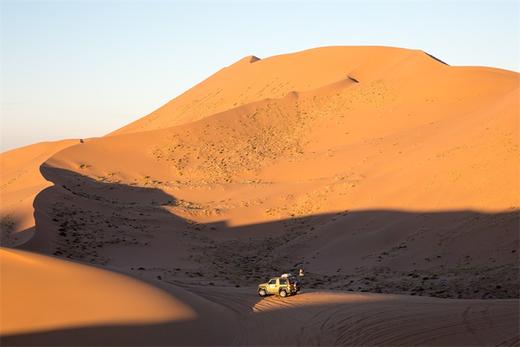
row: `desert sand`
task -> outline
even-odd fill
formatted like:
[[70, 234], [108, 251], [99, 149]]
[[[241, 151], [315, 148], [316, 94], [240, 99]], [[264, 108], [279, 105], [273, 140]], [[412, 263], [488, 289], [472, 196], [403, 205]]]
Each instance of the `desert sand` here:
[[[175, 318], [150, 323], [164, 313], [155, 309], [155, 294], [139, 294], [149, 313], [131, 322], [120, 322], [121, 312], [107, 305], [72, 327], [59, 320], [46, 328], [28, 326], [21, 317], [2, 314], [16, 330], [5, 331], [3, 340], [9, 344], [71, 344], [87, 337], [88, 344], [181, 345], [185, 344], [244, 345], [514, 345], [519, 343], [519, 278], [518, 273], [520, 188], [518, 159], [519, 73], [494, 68], [449, 66], [422, 51], [383, 47], [326, 47], [262, 59], [250, 55], [221, 70], [151, 114], [103, 137], [66, 145], [42, 160], [27, 160], [32, 182], [38, 180], [38, 169], [51, 186], [33, 185], [35, 235], [17, 244], [40, 263], [59, 262], [63, 272], [93, 271], [92, 276], [114, 276], [114, 287], [142, 286], [134, 292], [159, 289], [168, 293]], [[259, 299], [254, 286], [270, 277], [302, 267], [306, 270], [304, 293], [295, 297]], [[28, 285], [15, 275], [5, 281], [13, 288]], [[58, 292], [35, 301], [53, 302]], [[97, 299], [84, 292], [85, 303]], [[2, 189], [3, 202], [11, 199]]]
[[33, 200], [40, 191], [53, 184], [41, 177], [39, 170], [40, 165], [58, 151], [79, 142], [79, 140], [64, 140], [53, 142], [44, 142], [8, 151], [0, 154], [0, 176], [1, 180], [0, 191], [0, 209], [1, 241], [2, 245], [15, 246], [23, 243], [32, 237], [34, 231]]
[[0, 329], [1, 334], [18, 334], [28, 331], [43, 331], [55, 328], [68, 328], [86, 325], [138, 323], [158, 323], [172, 320], [188, 320], [195, 317], [195, 312], [172, 297], [151, 286], [147, 286], [136, 280], [99, 269], [36, 254], [1, 248], [2, 316]]

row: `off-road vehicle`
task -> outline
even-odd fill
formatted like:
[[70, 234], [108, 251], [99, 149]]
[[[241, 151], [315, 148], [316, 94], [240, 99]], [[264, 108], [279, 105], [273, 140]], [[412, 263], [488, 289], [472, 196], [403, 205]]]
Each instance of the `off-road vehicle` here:
[[291, 295], [295, 295], [300, 289], [297, 280], [293, 277], [284, 277], [275, 277], [271, 278], [268, 282], [260, 284], [258, 287], [258, 294], [262, 297], [269, 295], [278, 295], [284, 297]]

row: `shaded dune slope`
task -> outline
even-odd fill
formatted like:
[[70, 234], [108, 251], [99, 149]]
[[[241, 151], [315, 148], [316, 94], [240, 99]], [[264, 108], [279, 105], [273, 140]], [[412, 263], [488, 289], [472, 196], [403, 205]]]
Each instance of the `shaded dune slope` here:
[[54, 179], [57, 185], [42, 192], [36, 201], [39, 232], [24, 248], [58, 256], [110, 267], [139, 276], [180, 284], [236, 286], [252, 285], [283, 269], [293, 269], [303, 265], [307, 271], [307, 287], [359, 291], [369, 291], [462, 298], [514, 298], [518, 296], [519, 283], [516, 262], [518, 255], [518, 211], [487, 213], [468, 210], [426, 211], [386, 210], [345, 210], [340, 212], [317, 214], [251, 224], [232, 225], [224, 220], [203, 223], [179, 216], [195, 209], [190, 215], [196, 218], [203, 208], [185, 200], [179, 200], [159, 189], [131, 186], [119, 183], [100, 182], [62, 169], [44, 167], [45, 177]]

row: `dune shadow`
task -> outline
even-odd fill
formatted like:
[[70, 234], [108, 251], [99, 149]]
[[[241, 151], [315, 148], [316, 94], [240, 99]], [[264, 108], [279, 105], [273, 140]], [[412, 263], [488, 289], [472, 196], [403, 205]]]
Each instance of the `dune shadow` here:
[[[237, 287], [258, 284], [277, 274], [306, 268], [305, 285], [310, 288], [409, 294], [453, 298], [519, 298], [518, 260], [520, 211], [516, 210], [489, 213], [469, 210], [449, 211], [349, 210], [302, 216], [247, 225], [229, 226], [225, 221], [198, 223], [177, 215], [178, 211], [204, 215], [204, 208], [178, 199], [157, 187], [130, 186], [117, 181], [97, 180], [65, 169], [42, 166], [42, 175], [56, 184], [42, 191], [34, 201], [37, 231], [34, 237], [20, 248], [112, 268], [135, 275], [181, 284], [219, 285]], [[127, 258], [130, 253], [134, 254], [133, 260]]]
[[445, 65], [449, 66], [450, 65], [440, 59], [426, 52], [424, 52], [426, 55], [438, 62], [444, 65]]
[[54, 184], [38, 194], [34, 201], [35, 218], [37, 231], [33, 237], [19, 248], [80, 261], [105, 265], [108, 260], [99, 256], [98, 250], [110, 245], [147, 246], [151, 231], [147, 225], [152, 216], [165, 223], [184, 221], [160, 207], [175, 205], [178, 201], [158, 188], [133, 186], [122, 184], [108, 176], [94, 178], [79, 174], [73, 171], [42, 165], [40, 169], [43, 176]]

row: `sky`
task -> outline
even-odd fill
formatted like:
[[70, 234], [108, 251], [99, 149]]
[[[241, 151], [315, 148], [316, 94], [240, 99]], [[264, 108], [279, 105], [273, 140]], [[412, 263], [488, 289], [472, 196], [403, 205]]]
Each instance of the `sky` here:
[[109, 1], [44, 1], [0, 0], [0, 152], [37, 142], [70, 138], [84, 138], [102, 136], [149, 113], [218, 70], [248, 55], [255, 55], [261, 58], [320, 46], [337, 45], [379, 45], [421, 49], [452, 65], [491, 66], [520, 72], [520, 0], [469, 1], [465, 0], [399, 1], [237, 1]]

